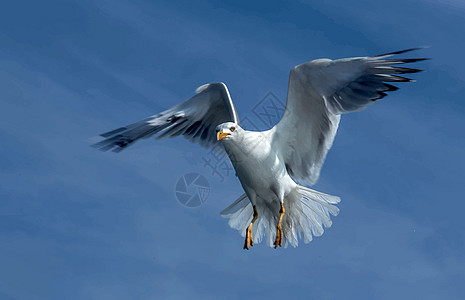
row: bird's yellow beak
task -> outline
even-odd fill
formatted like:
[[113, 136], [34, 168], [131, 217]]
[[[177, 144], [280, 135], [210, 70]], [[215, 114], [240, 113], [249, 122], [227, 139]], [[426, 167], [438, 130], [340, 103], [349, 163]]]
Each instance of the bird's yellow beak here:
[[217, 134], [217, 139], [218, 141], [228, 136], [229, 135], [231, 134], [229, 133], [224, 133], [223, 131], [219, 131]]

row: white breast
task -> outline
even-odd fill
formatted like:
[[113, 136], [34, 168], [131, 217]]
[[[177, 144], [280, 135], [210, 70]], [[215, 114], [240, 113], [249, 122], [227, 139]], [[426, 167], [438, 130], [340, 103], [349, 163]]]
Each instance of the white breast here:
[[290, 177], [287, 172], [283, 161], [271, 147], [269, 131], [261, 132], [255, 132], [245, 131], [242, 141], [236, 141], [225, 144], [226, 149], [234, 167], [237, 175], [242, 184], [252, 188], [257, 194], [261, 198], [268, 201], [278, 200], [275, 193], [282, 190], [286, 196], [296, 184]]

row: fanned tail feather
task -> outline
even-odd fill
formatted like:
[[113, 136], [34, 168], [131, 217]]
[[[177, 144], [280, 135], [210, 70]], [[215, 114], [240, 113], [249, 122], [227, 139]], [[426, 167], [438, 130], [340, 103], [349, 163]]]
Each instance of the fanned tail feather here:
[[253, 209], [251, 203], [245, 193], [240, 197], [228, 207], [221, 212], [220, 215], [226, 218], [230, 218], [228, 223], [230, 227], [239, 231], [245, 237], [245, 229], [250, 223], [253, 217]]
[[[301, 186], [297, 186], [295, 190], [286, 197], [284, 204], [286, 212], [283, 219], [284, 244], [285, 248], [290, 243], [293, 247], [297, 247], [300, 239], [307, 243], [313, 240], [313, 236], [321, 236], [324, 232], [324, 227], [328, 228], [332, 226], [331, 216], [337, 216], [340, 210], [334, 205], [340, 202], [339, 197], [326, 194]], [[266, 236], [268, 245], [272, 248], [276, 234], [276, 227], [279, 217], [280, 206], [278, 202], [270, 202], [257, 198], [257, 205], [258, 217], [252, 229], [254, 243], [260, 243]], [[224, 217], [229, 219], [228, 225], [232, 228], [238, 230], [241, 235], [245, 237], [246, 229], [253, 217], [253, 210], [252, 205], [247, 196], [245, 193], [232, 204], [220, 213]]]

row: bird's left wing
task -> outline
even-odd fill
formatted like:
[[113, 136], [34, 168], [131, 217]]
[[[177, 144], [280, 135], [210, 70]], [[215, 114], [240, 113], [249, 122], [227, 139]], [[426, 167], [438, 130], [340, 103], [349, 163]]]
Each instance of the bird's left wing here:
[[271, 130], [273, 147], [280, 153], [285, 162], [288, 173], [296, 180], [303, 183], [314, 184], [317, 180], [327, 153], [332, 145], [338, 126], [341, 114], [362, 110], [385, 96], [387, 92], [399, 89], [387, 82], [408, 82], [413, 80], [397, 75], [407, 73], [414, 73], [421, 70], [399, 67], [395, 65], [419, 61], [425, 59], [387, 59], [391, 56], [418, 49], [410, 49], [376, 56], [351, 58], [335, 60], [319, 59], [296, 66], [290, 72], [286, 109], [280, 122]]
[[148, 138], [156, 134], [161, 133], [157, 138], [162, 138], [168, 136], [172, 137], [182, 135], [191, 141], [200, 143], [202, 146], [209, 147], [216, 141], [216, 134], [215, 127], [220, 124], [226, 122], [234, 122], [239, 125], [239, 119], [228, 90], [224, 83], [214, 83], [201, 86], [196, 91], [196, 95], [173, 107], [156, 115], [150, 117], [135, 123], [101, 134], [104, 139], [93, 146], [103, 151], [112, 150], [117, 153], [137, 140]]

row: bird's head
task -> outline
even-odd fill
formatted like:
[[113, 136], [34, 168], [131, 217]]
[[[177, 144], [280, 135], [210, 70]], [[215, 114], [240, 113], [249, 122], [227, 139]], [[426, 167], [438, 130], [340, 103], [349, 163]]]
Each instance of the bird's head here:
[[216, 127], [217, 137], [217, 141], [224, 140], [236, 140], [243, 130], [239, 125], [233, 122], [227, 122], [221, 124]]

